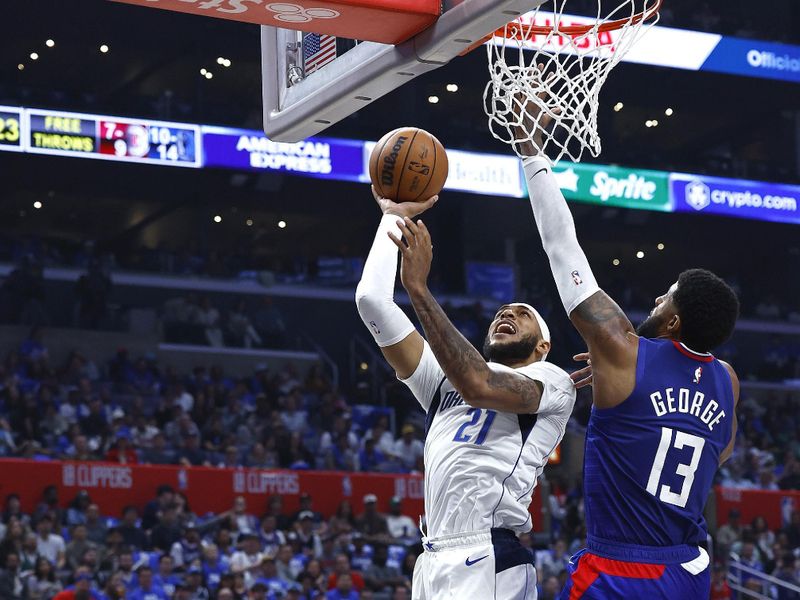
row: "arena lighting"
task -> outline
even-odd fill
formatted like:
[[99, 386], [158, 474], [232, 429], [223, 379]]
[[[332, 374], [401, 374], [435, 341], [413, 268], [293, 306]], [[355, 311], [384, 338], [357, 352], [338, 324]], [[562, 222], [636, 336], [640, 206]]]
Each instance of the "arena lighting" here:
[[620, 111], [623, 109], [624, 105], [622, 102], [618, 102], [614, 105], [613, 109], [615, 112], [619, 112]]
[[37, 200], [33, 203], [33, 207], [36, 209], [41, 209], [43, 205], [42, 202]]
[[208, 71], [204, 68], [203, 67], [200, 71], [200, 74], [203, 76], [205, 76]]
[[31, 60], [37, 60], [39, 57], [38, 53], [34, 52], [33, 51], [30, 55]]
[[657, 245], [657, 249], [659, 250], [663, 250], [665, 249], [665, 245], [664, 243], [660, 243]]
[[668, 116], [668, 117], [673, 115], [674, 114], [674, 110], [670, 107], [668, 107], [665, 111], [665, 115]]
[[218, 63], [216, 64], [223, 65], [225, 61], [226, 60], [222, 57], [218, 57], [216, 62]]
[[613, 258], [612, 264], [615, 266], [619, 266], [621, 261], [617, 258], [615, 258], [614, 260]]
[[47, 39], [45, 43], [48, 48], [53, 48], [55, 45], [55, 43], [53, 39]]
[[20, 71], [24, 70], [25, 66], [23, 63], [19, 63], [17, 67]]
[[211, 79], [213, 78], [213, 73], [209, 72], [211, 71], [206, 71], [205, 75], [204, 73], [205, 78], [210, 80]]
[[102, 44], [99, 49], [101, 53], [105, 53], [104, 54], [109, 52], [109, 46], [105, 44]]
[[282, 220], [280, 220], [277, 225], [278, 225], [278, 227], [282, 229], [286, 228], [287, 224], [286, 221]]
[[232, 61], [229, 59], [225, 59], [224, 63], [223, 64], [226, 68], [231, 66], [232, 65]]
[[365, 362], [361, 362], [359, 366], [361, 371], [367, 371], [368, 369], [368, 364]]
[[245, 222], [248, 227], [249, 227], [253, 226], [254, 222], [253, 219], [248, 218]]
[[433, 95], [428, 97], [428, 102], [432, 104], [437, 104], [439, 101], [439, 97], [435, 95]]
[[636, 253], [636, 257], [639, 259], [643, 259], [645, 255], [645, 253], [641, 250]]
[[220, 223], [222, 222], [222, 218], [220, 215], [216, 215], [213, 217], [213, 221], [216, 223]]
[[457, 84], [453, 83], [449, 83], [451, 84], [447, 84], [446, 89], [449, 92], [457, 92], [459, 88]]

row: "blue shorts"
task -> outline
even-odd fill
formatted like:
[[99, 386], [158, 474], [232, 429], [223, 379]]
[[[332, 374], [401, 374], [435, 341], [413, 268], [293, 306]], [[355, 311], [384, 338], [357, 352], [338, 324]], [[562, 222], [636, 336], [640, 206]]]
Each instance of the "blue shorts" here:
[[652, 564], [621, 561], [601, 557], [584, 549], [573, 556], [569, 562], [567, 583], [558, 600], [613, 600], [636, 599], [659, 600], [707, 600], [710, 596], [711, 577], [708, 565], [700, 573], [692, 574], [683, 564]]

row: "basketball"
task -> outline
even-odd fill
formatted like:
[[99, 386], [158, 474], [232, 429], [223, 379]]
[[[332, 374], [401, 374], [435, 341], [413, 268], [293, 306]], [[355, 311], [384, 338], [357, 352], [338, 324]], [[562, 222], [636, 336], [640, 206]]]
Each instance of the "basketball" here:
[[389, 132], [379, 140], [372, 152], [369, 163], [370, 178], [379, 195], [397, 202], [418, 202], [426, 200], [442, 190], [448, 175], [448, 161], [445, 149], [439, 140], [429, 132], [415, 127], [404, 127]]

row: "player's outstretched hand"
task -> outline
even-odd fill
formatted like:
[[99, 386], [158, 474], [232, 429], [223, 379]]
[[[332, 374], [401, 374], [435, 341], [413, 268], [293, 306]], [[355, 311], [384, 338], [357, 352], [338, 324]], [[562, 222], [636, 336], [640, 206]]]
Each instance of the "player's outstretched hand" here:
[[586, 352], [575, 355], [573, 358], [576, 362], [586, 362], [587, 366], [572, 373], [570, 376], [577, 390], [592, 385], [593, 378], [590, 353]]
[[431, 268], [433, 246], [429, 232], [424, 223], [420, 220], [415, 223], [408, 216], [397, 222], [403, 238], [399, 239], [392, 232], [388, 232], [389, 236], [399, 249], [402, 257], [401, 270], [401, 280], [405, 288], [410, 294], [424, 290], [427, 285], [427, 279]]
[[386, 198], [380, 196], [373, 185], [371, 188], [373, 196], [383, 214], [391, 214], [403, 218], [407, 217], [412, 218], [421, 214], [433, 206], [438, 200], [438, 194], [422, 202], [408, 202], [398, 203]]

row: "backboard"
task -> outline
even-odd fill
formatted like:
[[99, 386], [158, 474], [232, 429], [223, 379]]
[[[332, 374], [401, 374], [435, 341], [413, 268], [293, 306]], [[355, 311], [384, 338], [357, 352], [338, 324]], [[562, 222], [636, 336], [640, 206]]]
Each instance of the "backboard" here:
[[363, 42], [328, 64], [306, 76], [303, 70], [302, 32], [268, 26], [261, 27], [264, 116], [264, 130], [268, 137], [276, 141], [295, 142], [316, 134], [414, 78], [442, 66], [472, 47], [487, 35], [541, 4], [546, 0], [444, 0], [442, 14], [433, 25], [399, 45]]

